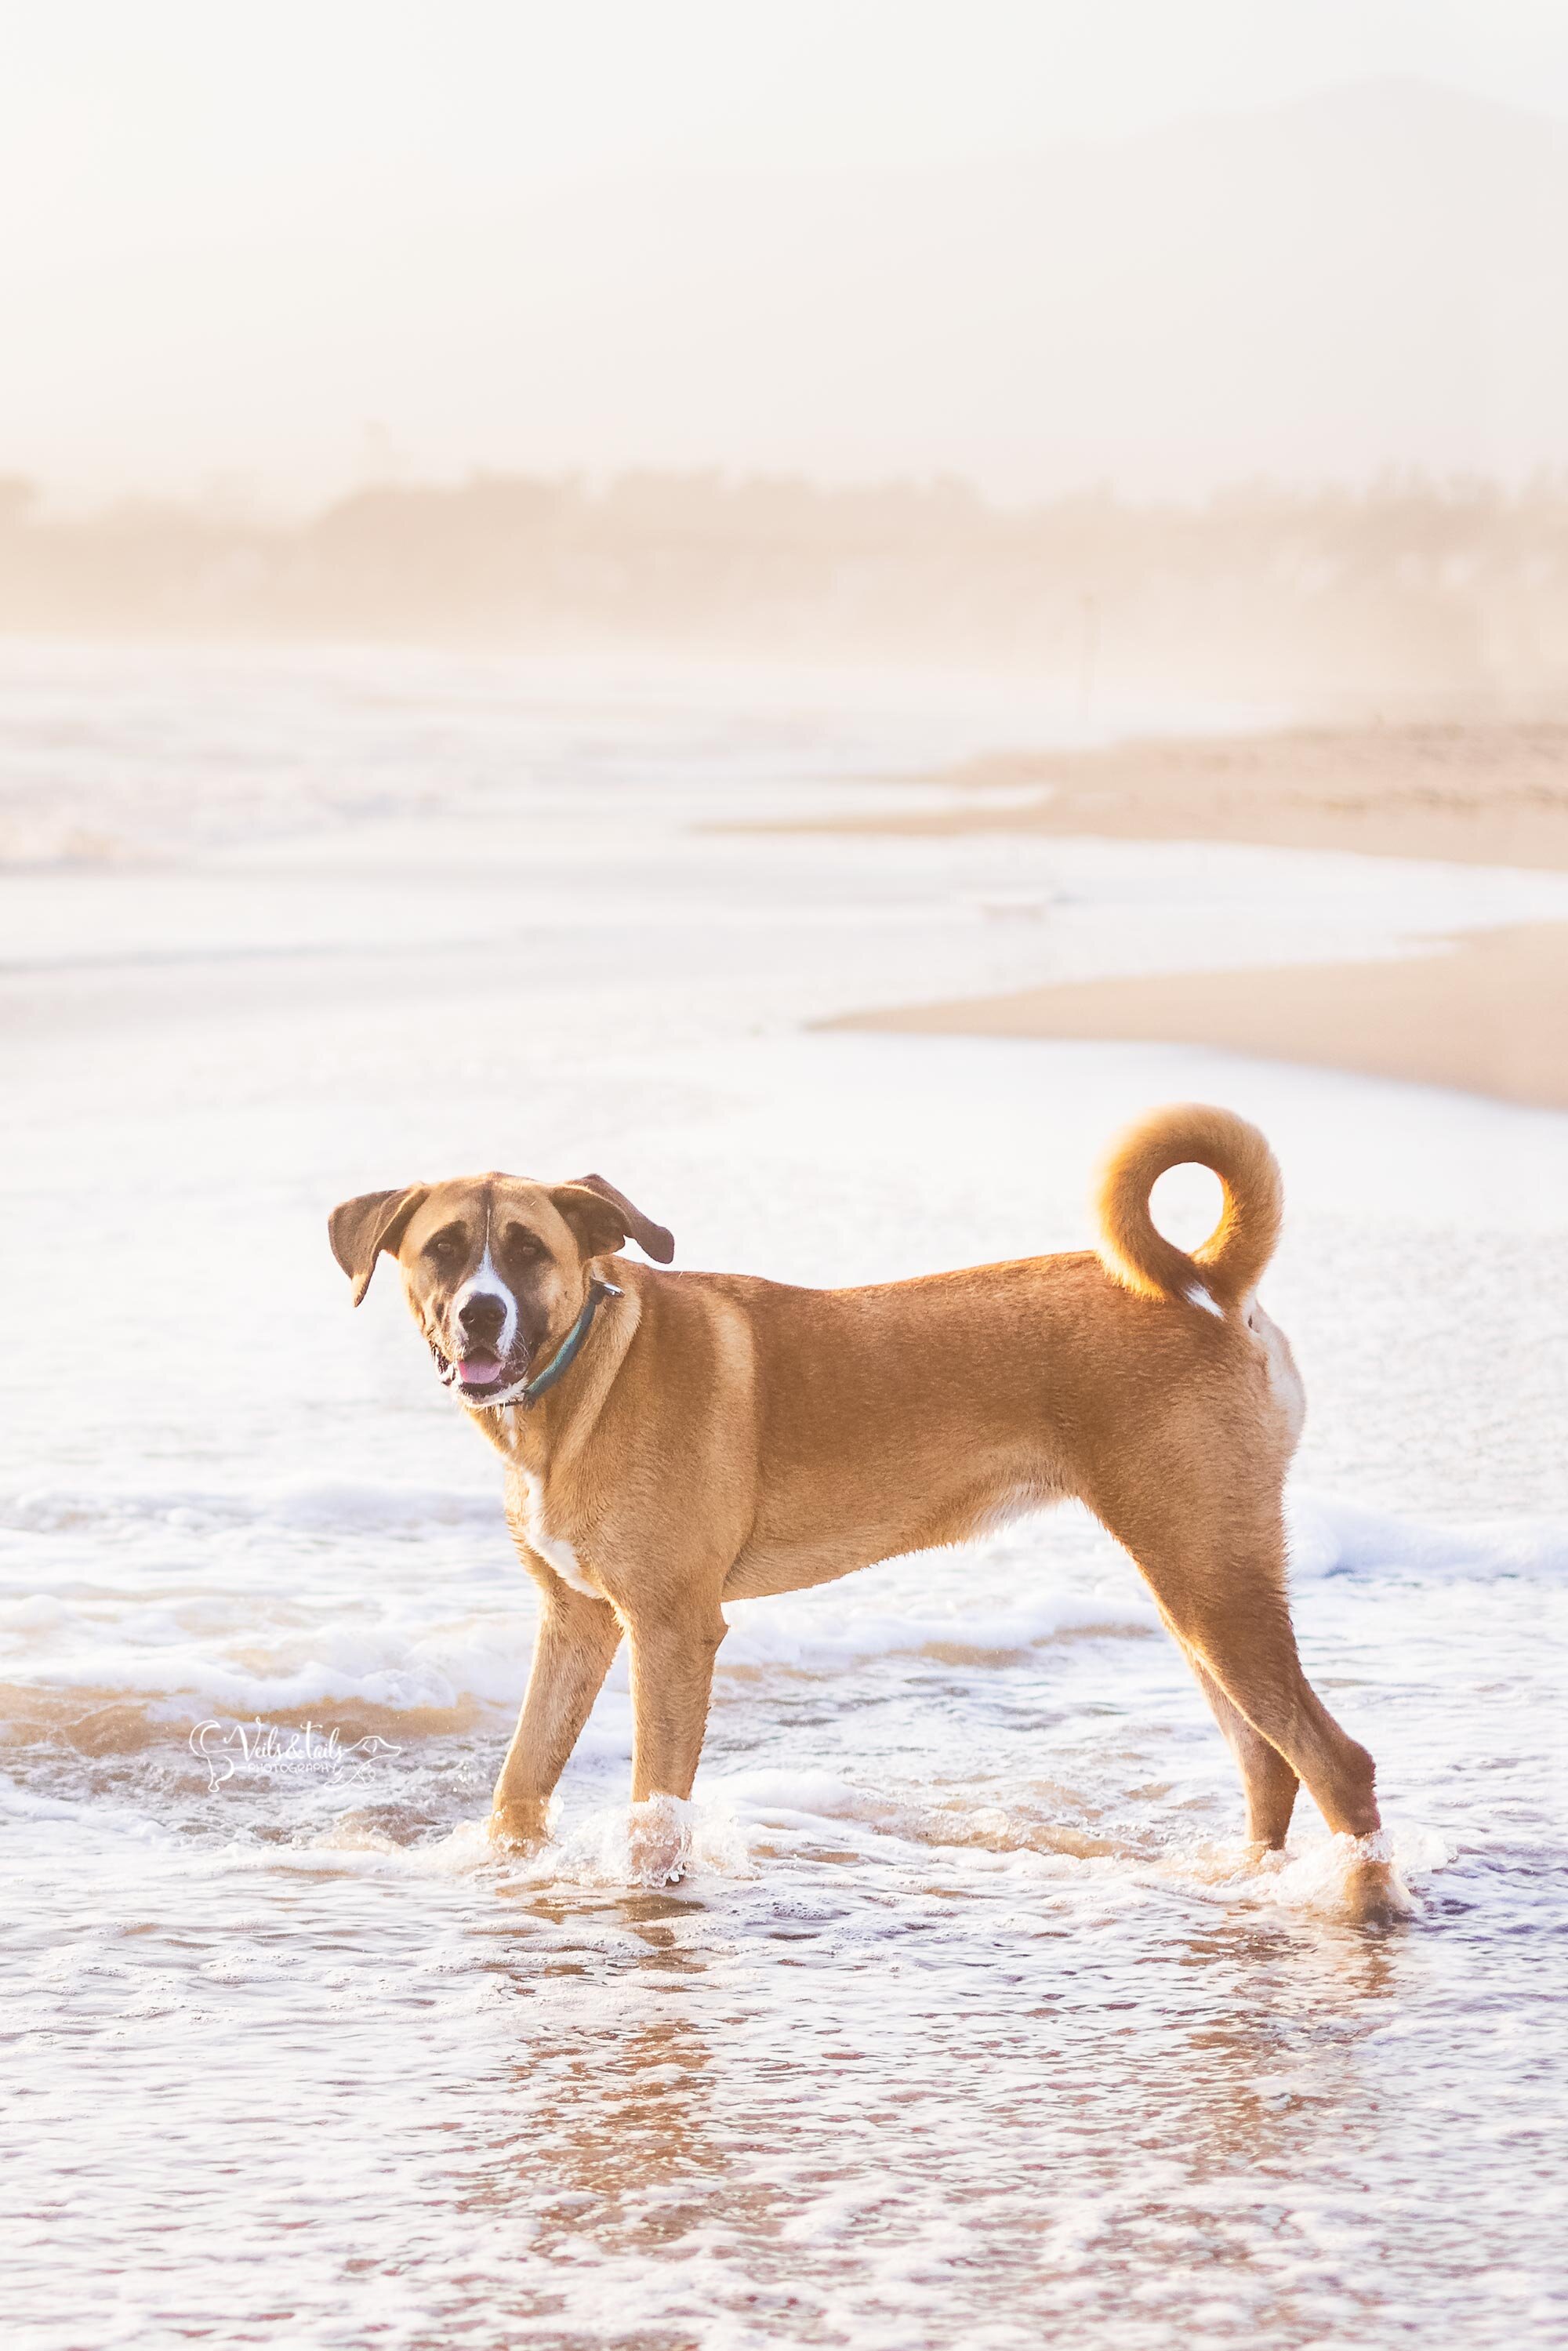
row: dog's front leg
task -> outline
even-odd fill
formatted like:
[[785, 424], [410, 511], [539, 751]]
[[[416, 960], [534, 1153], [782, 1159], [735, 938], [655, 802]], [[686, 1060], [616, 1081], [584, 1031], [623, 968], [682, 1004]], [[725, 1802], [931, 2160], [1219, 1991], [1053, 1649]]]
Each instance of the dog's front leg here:
[[609, 1603], [574, 1592], [551, 1572], [540, 1578], [542, 1604], [530, 1677], [518, 1724], [495, 1789], [490, 1830], [496, 1842], [523, 1848], [538, 1844], [546, 1834], [549, 1802], [601, 1688], [621, 1637], [621, 1621]]
[[715, 1657], [727, 1628], [716, 1602], [691, 1600], [673, 1609], [640, 1607], [629, 1615], [631, 1682], [633, 1713], [632, 1801], [638, 1804], [658, 1794], [687, 1800], [695, 1779], [706, 1731]]
[[649, 1608], [629, 1615], [633, 1731], [632, 1811], [630, 1825], [629, 1861], [633, 1878], [642, 1884], [670, 1885], [685, 1876], [692, 1832], [679, 1807], [690, 1797], [706, 1731], [715, 1656], [727, 1628], [716, 1601], [706, 1604], [688, 1601], [668, 1614]]

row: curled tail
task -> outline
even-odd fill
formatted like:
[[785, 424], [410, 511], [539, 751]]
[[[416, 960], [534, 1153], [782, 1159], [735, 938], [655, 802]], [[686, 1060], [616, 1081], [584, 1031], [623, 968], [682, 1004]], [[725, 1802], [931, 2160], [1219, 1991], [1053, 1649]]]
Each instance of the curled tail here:
[[[1261, 1133], [1230, 1111], [1190, 1102], [1158, 1109], [1121, 1134], [1105, 1155], [1097, 1186], [1096, 1204], [1102, 1232], [1100, 1256], [1113, 1276], [1138, 1295], [1178, 1299], [1224, 1311], [1250, 1295], [1276, 1248], [1282, 1215], [1282, 1186], [1278, 1162]], [[1150, 1216], [1149, 1198], [1155, 1181], [1168, 1169], [1189, 1162], [1207, 1166], [1219, 1177], [1225, 1194], [1221, 1218], [1207, 1240], [1190, 1256], [1157, 1232]]]

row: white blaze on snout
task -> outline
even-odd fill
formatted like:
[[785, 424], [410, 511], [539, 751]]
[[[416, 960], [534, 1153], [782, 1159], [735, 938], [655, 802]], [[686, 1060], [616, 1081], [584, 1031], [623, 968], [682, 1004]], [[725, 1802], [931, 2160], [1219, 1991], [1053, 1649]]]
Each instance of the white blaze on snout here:
[[487, 1237], [484, 1256], [478, 1268], [454, 1296], [450, 1311], [450, 1332], [459, 1356], [469, 1348], [461, 1319], [465, 1307], [483, 1298], [498, 1301], [505, 1307], [505, 1319], [496, 1339], [472, 1343], [495, 1351], [504, 1364], [509, 1357], [517, 1337], [518, 1311], [517, 1300], [494, 1266]]

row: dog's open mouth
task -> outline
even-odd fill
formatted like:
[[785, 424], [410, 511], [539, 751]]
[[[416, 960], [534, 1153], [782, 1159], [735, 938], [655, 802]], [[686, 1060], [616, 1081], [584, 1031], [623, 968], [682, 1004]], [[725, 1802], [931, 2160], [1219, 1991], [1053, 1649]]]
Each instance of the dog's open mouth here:
[[467, 1402], [483, 1404], [511, 1391], [525, 1375], [523, 1367], [508, 1364], [490, 1351], [477, 1348], [456, 1360], [449, 1359], [432, 1340], [430, 1349], [443, 1385]]

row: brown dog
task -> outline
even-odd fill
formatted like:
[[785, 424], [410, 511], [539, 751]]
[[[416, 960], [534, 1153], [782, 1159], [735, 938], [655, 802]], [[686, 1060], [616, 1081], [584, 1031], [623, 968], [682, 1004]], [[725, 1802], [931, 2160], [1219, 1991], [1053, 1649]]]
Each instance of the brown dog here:
[[[1249, 1835], [1262, 1848], [1281, 1844], [1302, 1780], [1332, 1828], [1360, 1839], [1379, 1828], [1372, 1759], [1332, 1719], [1303, 1675], [1289, 1614], [1281, 1492], [1304, 1409], [1290, 1347], [1253, 1299], [1281, 1218], [1280, 1171], [1263, 1136], [1231, 1113], [1191, 1104], [1155, 1113], [1114, 1145], [1098, 1193], [1103, 1250], [976, 1268], [891, 1284], [823, 1292], [737, 1275], [654, 1271], [617, 1256], [629, 1238], [664, 1265], [674, 1241], [601, 1177], [549, 1186], [497, 1174], [358, 1196], [331, 1212], [330, 1244], [361, 1301], [381, 1251], [394, 1255], [439, 1373], [507, 1462], [508, 1522], [543, 1604], [528, 1696], [494, 1795], [493, 1833], [505, 1843], [531, 1844], [623, 1632], [630, 1637], [634, 1798], [689, 1797], [703, 1742], [724, 1601], [812, 1586], [899, 1554], [963, 1541], [1020, 1511], [1079, 1496], [1134, 1558], [1233, 1749], [1245, 1784]], [[1193, 1257], [1161, 1237], [1149, 1217], [1150, 1187], [1164, 1170], [1191, 1161], [1211, 1168], [1225, 1187], [1221, 1223]], [[1374, 1852], [1360, 1862], [1354, 1896], [1364, 1912], [1396, 1902], [1391, 1874]]]

